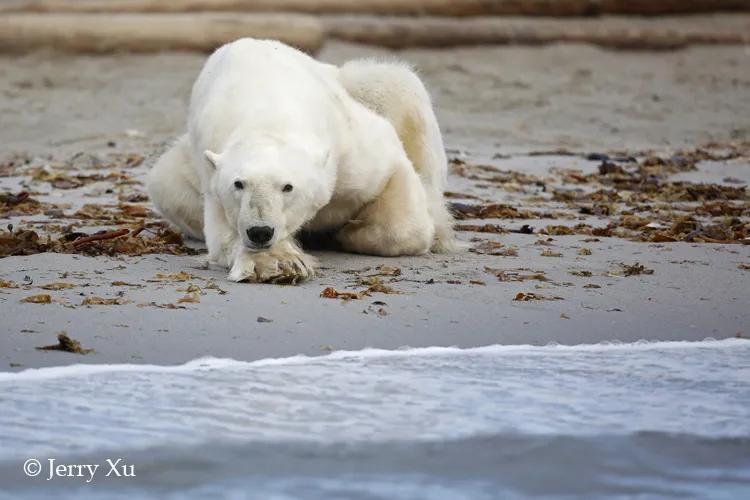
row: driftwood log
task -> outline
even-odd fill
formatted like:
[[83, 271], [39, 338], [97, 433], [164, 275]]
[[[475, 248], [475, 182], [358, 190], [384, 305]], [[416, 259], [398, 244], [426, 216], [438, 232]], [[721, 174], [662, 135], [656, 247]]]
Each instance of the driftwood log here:
[[277, 39], [308, 52], [315, 52], [325, 41], [325, 33], [319, 20], [313, 17], [299, 14], [254, 14], [218, 13], [178, 14], [120, 14], [115, 16], [106, 14], [0, 14], [0, 52], [22, 52], [39, 48], [51, 48], [68, 52], [99, 53], [120, 51], [135, 52], [152, 52], [166, 50], [210, 51], [227, 42], [246, 36]]
[[750, 10], [750, 0], [4, 0], [0, 5], [0, 12], [177, 12], [214, 11], [281, 11], [323, 14], [338, 13], [392, 15], [475, 16], [486, 15], [517, 15], [572, 16], [611, 14], [635, 14], [650, 15], [744, 10]]
[[651, 50], [674, 49], [696, 44], [750, 44], [750, 14], [722, 14], [657, 18], [606, 16], [594, 18], [542, 18], [494, 17], [454, 18], [427, 16], [417, 18], [393, 16], [337, 15], [310, 16], [299, 14], [183, 13], [92, 14], [55, 13], [51, 14], [0, 14], [0, 52], [23, 52], [39, 48], [48, 48], [79, 53], [134, 52], [152, 52], [164, 50], [209, 51], [224, 43], [245, 36], [278, 39], [309, 52], [315, 52], [327, 38], [394, 48], [420, 47], [449, 47], [466, 45], [503, 44], [536, 45], [554, 43], [587, 43], [610, 48]]
[[617, 49], [663, 50], [680, 48], [694, 44], [750, 44], [750, 15], [723, 14], [697, 17], [692, 16], [672, 17], [656, 19], [619, 17], [547, 19], [530, 18], [494, 17], [463, 19], [432, 17], [413, 18], [368, 16], [321, 16], [330, 38], [394, 48], [420, 47], [448, 47], [464, 45], [497, 44], [535, 45], [564, 42], [571, 43], [586, 43]]

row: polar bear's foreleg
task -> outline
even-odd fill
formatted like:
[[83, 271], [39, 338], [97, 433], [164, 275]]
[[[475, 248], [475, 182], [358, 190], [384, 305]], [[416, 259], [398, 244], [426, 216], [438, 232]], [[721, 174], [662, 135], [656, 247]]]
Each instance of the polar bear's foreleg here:
[[235, 254], [237, 253], [238, 245], [241, 245], [237, 232], [227, 221], [223, 208], [218, 200], [208, 194], [204, 198], [204, 227], [205, 239], [208, 252], [208, 262], [221, 267], [228, 268], [233, 265]]
[[435, 235], [435, 226], [428, 208], [424, 187], [408, 161], [404, 160], [390, 179], [380, 195], [357, 215], [357, 219], [348, 223], [339, 231], [337, 238], [345, 250], [358, 253], [387, 256], [408, 255], [419, 255], [430, 251]]
[[442, 137], [429, 95], [423, 83], [413, 70], [403, 63], [366, 60], [356, 60], [347, 63], [340, 68], [339, 79], [350, 95], [371, 110], [387, 119], [394, 128], [408, 157], [423, 183], [429, 212], [435, 227], [435, 236], [431, 249], [437, 252], [453, 251], [458, 248], [453, 228], [454, 219], [447, 207], [443, 194], [446, 184], [447, 164]]
[[194, 171], [188, 163], [192, 161], [189, 152], [189, 148], [186, 136], [182, 136], [175, 144], [160, 157], [149, 172], [147, 180], [147, 186], [150, 198], [158, 212], [174, 224], [187, 235], [195, 239], [203, 240], [203, 210], [200, 192], [194, 187], [197, 183], [197, 179], [192, 180], [188, 178]]

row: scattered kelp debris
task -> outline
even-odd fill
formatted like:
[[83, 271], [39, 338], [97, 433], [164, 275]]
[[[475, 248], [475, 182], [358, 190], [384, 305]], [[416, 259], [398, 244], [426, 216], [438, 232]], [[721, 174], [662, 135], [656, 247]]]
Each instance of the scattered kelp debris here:
[[[0, 218], [47, 215], [47, 221], [24, 222], [23, 227], [0, 232], [0, 257], [35, 254], [44, 252], [77, 253], [93, 256], [136, 256], [155, 253], [178, 255], [193, 255], [199, 252], [184, 245], [181, 234], [173, 230], [144, 204], [148, 199], [141, 181], [134, 177], [128, 170], [143, 164], [145, 156], [138, 154], [111, 154], [99, 156], [86, 153], [79, 153], [63, 160], [46, 157], [32, 157], [25, 155], [15, 155], [0, 163], [0, 176], [12, 176], [25, 178], [21, 185], [45, 184], [56, 190], [69, 190], [97, 184], [80, 196], [104, 197], [105, 202], [87, 202], [70, 213], [71, 204], [53, 204], [37, 198], [39, 194], [29, 190], [16, 193], [0, 192]], [[106, 230], [91, 232], [90, 226], [110, 226]]]
[[179, 309], [188, 309], [184, 306], [178, 305], [171, 303], [164, 303], [160, 304], [152, 301], [147, 303], [137, 304], [137, 308], [152, 307], [162, 309], [176, 310]]
[[586, 270], [572, 270], [568, 272], [572, 275], [580, 277], [589, 277], [593, 276], [593, 272]]
[[501, 234], [509, 232], [497, 224], [485, 224], [481, 225], [465, 224], [460, 224], [455, 226], [455, 231], [467, 231], [485, 233], [497, 234]]
[[[452, 159], [450, 163], [451, 172], [456, 175], [475, 181], [500, 185], [507, 190], [518, 191], [524, 186], [532, 186], [544, 189], [547, 181], [543, 178], [517, 170], [503, 170], [490, 165], [471, 165], [459, 159]], [[447, 196], [449, 197], [471, 199], [471, 196]]]
[[533, 219], [540, 218], [540, 215], [528, 210], [520, 210], [507, 204], [502, 204], [494, 203], [479, 205], [473, 205], [462, 203], [451, 203], [450, 206], [452, 211], [457, 219]]
[[105, 305], [124, 305], [130, 303], [131, 301], [123, 297], [107, 298], [96, 296], [87, 296], [83, 300], [80, 304], [84, 306]]
[[321, 292], [320, 297], [324, 298], [333, 299], [341, 299], [346, 301], [351, 300], [359, 300], [369, 295], [366, 291], [360, 292], [341, 292], [332, 287], [327, 287]]
[[519, 292], [512, 301], [530, 302], [528, 301], [551, 301], [564, 300], [564, 298], [555, 296], [547, 296], [539, 294], [533, 293], [529, 293]]
[[206, 283], [203, 287], [204, 290], [214, 290], [220, 295], [225, 295], [229, 292], [219, 287], [216, 282], [212, 279], [208, 279]]
[[47, 241], [42, 241], [39, 236], [35, 231], [19, 229], [9, 229], [8, 231], [0, 230], [0, 257], [5, 257], [13, 255], [28, 255], [45, 252], [52, 246], [49, 237], [46, 238]]
[[631, 276], [642, 275], [649, 275], [654, 273], [654, 269], [649, 269], [642, 265], [637, 262], [633, 264], [629, 264], [621, 263], [621, 271], [617, 274], [621, 274], [627, 277]]
[[664, 242], [683, 241], [701, 243], [744, 243], [750, 236], [750, 223], [737, 218], [727, 218], [719, 219], [713, 223], [702, 222], [690, 216], [684, 216], [676, 219], [668, 230], [656, 231], [645, 231], [640, 236], [641, 240], [653, 242]]
[[387, 276], [396, 277], [401, 275], [402, 273], [401, 269], [397, 267], [388, 266], [384, 265], [380, 265], [375, 268], [375, 272], [368, 276]]
[[131, 283], [123, 281], [117, 280], [110, 283], [111, 286], [122, 287], [143, 288], [144, 288], [144, 285]]
[[357, 285], [367, 287], [366, 289], [358, 291], [339, 291], [332, 287], [325, 288], [319, 295], [323, 298], [349, 300], [359, 300], [370, 296], [374, 293], [391, 294], [401, 294], [404, 293], [384, 283], [380, 275], [371, 275], [358, 278]]
[[394, 294], [398, 294], [403, 293], [390, 286], [383, 283], [380, 277], [376, 276], [371, 276], [358, 279], [358, 285], [369, 287], [363, 292], [369, 294], [373, 293]]
[[562, 253], [554, 251], [550, 249], [544, 249], [540, 254], [540, 256], [545, 257], [562, 257], [563, 255]]
[[19, 288], [19, 286], [16, 282], [2, 279], [0, 279], [0, 288]]
[[130, 179], [129, 175], [122, 173], [113, 172], [108, 174], [69, 174], [63, 171], [46, 167], [41, 167], [30, 173], [33, 181], [49, 183], [53, 188], [60, 189], [76, 189], [95, 182], [117, 182]]
[[177, 303], [200, 303], [200, 293], [198, 292], [191, 292], [186, 294], [182, 297], [177, 300]]
[[729, 186], [711, 183], [693, 183], [682, 181], [668, 181], [653, 177], [641, 177], [639, 173], [634, 174], [619, 178], [619, 182], [615, 183], [608, 177], [604, 177], [594, 174], [586, 179], [586, 183], [600, 183], [606, 185], [616, 184], [613, 189], [600, 189], [593, 191], [587, 191], [579, 189], [553, 189], [553, 200], [572, 204], [581, 203], [611, 203], [627, 201], [631, 203], [636, 202], [700, 202], [716, 200], [748, 200], [747, 188], [743, 186]]
[[53, 301], [49, 294], [38, 294], [22, 298], [21, 302], [25, 303], [40, 304], [49, 304]]
[[202, 279], [183, 271], [179, 272], [171, 273], [163, 273], [159, 272], [154, 275], [156, 276], [146, 281], [153, 282], [183, 282], [198, 279]]
[[44, 213], [51, 205], [43, 203], [31, 197], [30, 193], [23, 191], [15, 194], [6, 192], [0, 193], [0, 218], [8, 218], [23, 215], [36, 215]]
[[0, 161], [0, 177], [8, 177], [18, 175], [19, 170], [30, 164], [32, 160], [29, 155], [21, 153], [15, 153]]
[[499, 281], [506, 282], [521, 282], [529, 280], [533, 280], [545, 282], [549, 281], [546, 275], [543, 271], [535, 271], [528, 269], [497, 269], [489, 267], [485, 267], [484, 270], [488, 273], [495, 275]]
[[77, 287], [72, 283], [58, 282], [49, 283], [38, 287], [45, 290], [50, 290], [55, 291], [69, 289]]
[[37, 350], [55, 350], [84, 355], [95, 352], [93, 349], [83, 349], [80, 342], [72, 338], [64, 331], [58, 333], [57, 338], [58, 344], [36, 347]]
[[561, 235], [571, 235], [576, 233], [574, 228], [562, 225], [549, 225], [540, 231], [541, 234], [552, 235], [558, 236]]
[[477, 196], [472, 194], [455, 192], [449, 191], [444, 191], [444, 197], [450, 199], [464, 199], [481, 200], [481, 198]]
[[470, 252], [484, 255], [488, 255], [510, 257], [514, 257], [518, 255], [518, 250], [514, 247], [508, 247], [499, 242], [491, 240], [483, 240], [477, 245], [469, 249]]
[[19, 255], [29, 255], [46, 252], [65, 253], [79, 253], [90, 256], [106, 255], [111, 256], [137, 256], [155, 253], [177, 255], [194, 255], [200, 252], [185, 246], [181, 234], [169, 228], [155, 226], [147, 231], [140, 227], [135, 229], [121, 229], [110, 231], [105, 230], [90, 234], [76, 232], [65, 234], [61, 237], [41, 236], [35, 231], [24, 229], [0, 230], [0, 257]]

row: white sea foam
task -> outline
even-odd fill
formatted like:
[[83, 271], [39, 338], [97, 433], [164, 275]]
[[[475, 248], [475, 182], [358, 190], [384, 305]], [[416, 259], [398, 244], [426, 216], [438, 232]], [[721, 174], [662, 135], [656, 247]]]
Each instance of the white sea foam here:
[[674, 349], [720, 349], [733, 346], [743, 346], [749, 342], [744, 339], [727, 339], [719, 340], [708, 338], [701, 342], [685, 341], [653, 341], [643, 340], [632, 343], [609, 341], [593, 344], [568, 345], [553, 343], [542, 346], [524, 344], [518, 345], [492, 345], [468, 348], [434, 346], [430, 347], [416, 348], [405, 346], [396, 350], [369, 348], [355, 351], [339, 350], [323, 356], [312, 356], [300, 355], [278, 358], [269, 358], [252, 361], [240, 361], [228, 358], [203, 357], [192, 360], [180, 365], [125, 364], [74, 364], [62, 366], [27, 369], [19, 372], [0, 372], [0, 382], [16, 380], [79, 376], [113, 372], [174, 373], [190, 371], [201, 371], [228, 368], [290, 365], [352, 359], [418, 356], [473, 355], [510, 355], [514, 354], [535, 355], [553, 355], [557, 353], [576, 352], [639, 351]]

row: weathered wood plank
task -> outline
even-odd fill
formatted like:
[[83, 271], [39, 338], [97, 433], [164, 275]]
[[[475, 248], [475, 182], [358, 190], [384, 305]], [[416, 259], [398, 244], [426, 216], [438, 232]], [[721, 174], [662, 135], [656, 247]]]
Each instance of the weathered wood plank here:
[[412, 18], [372, 16], [330, 15], [321, 17], [331, 38], [393, 48], [420, 47], [448, 47], [464, 45], [497, 44], [522, 44], [529, 45], [565, 42], [574, 43], [587, 43], [616, 49], [675, 49], [694, 44], [750, 44], [750, 14], [725, 14], [703, 16], [681, 16], [664, 18], [616, 17], [543, 19], [539, 18], [488, 17], [465, 19], [430, 17]]
[[311, 16], [299, 15], [216, 13], [190, 14], [120, 14], [115, 16], [106, 14], [10, 14], [0, 16], [0, 52], [16, 52], [48, 47], [63, 51], [97, 53], [118, 51], [143, 52], [170, 50], [210, 51], [226, 42], [247, 36], [276, 39], [309, 52], [315, 52], [325, 40], [325, 33], [319, 20]]

